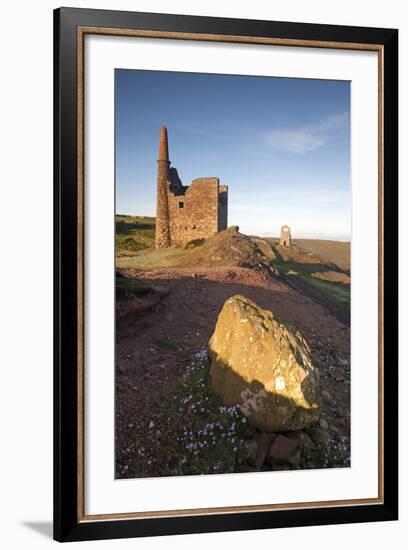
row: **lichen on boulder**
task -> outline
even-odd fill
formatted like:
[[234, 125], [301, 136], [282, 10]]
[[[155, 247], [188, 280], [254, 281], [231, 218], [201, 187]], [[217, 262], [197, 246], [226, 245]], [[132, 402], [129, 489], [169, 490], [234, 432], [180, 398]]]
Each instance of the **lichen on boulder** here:
[[242, 412], [255, 427], [265, 432], [281, 432], [297, 430], [307, 427], [318, 421], [320, 412], [319, 372], [312, 364], [309, 347], [302, 335], [274, 319], [272, 312], [262, 309], [244, 296], [236, 295], [226, 301], [219, 315], [214, 332], [209, 342], [209, 355], [211, 362], [211, 381], [213, 389], [223, 399], [224, 405], [239, 405]]

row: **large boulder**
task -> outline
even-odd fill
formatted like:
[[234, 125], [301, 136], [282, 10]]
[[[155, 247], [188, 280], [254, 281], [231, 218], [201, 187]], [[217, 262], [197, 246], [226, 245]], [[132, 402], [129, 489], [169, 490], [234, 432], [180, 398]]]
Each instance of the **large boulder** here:
[[219, 315], [214, 332], [209, 342], [209, 355], [211, 362], [211, 382], [214, 389], [222, 398], [225, 406], [239, 404], [242, 412], [254, 426], [265, 432], [276, 432], [297, 430], [311, 425], [318, 421], [320, 410], [319, 371], [312, 365], [309, 346], [302, 336], [276, 321], [270, 311], [264, 310], [245, 297], [236, 295], [226, 301]]

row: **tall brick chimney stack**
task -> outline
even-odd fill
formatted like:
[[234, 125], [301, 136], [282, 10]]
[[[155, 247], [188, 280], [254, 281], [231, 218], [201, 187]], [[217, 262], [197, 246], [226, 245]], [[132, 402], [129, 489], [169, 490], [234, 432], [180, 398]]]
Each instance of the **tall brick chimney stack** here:
[[162, 160], [169, 161], [168, 145], [167, 128], [163, 126], [160, 129], [159, 150], [159, 159], [157, 160]]
[[163, 125], [160, 129], [159, 152], [157, 182], [157, 201], [156, 220], [155, 243], [156, 248], [168, 247], [171, 245], [170, 238], [169, 216], [168, 201], [168, 172], [170, 164], [169, 160], [167, 130]]

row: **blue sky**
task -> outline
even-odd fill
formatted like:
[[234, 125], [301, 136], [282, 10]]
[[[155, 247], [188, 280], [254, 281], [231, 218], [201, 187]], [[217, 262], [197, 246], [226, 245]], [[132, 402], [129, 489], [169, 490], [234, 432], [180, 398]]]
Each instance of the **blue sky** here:
[[229, 185], [229, 225], [239, 225], [241, 232], [262, 235], [278, 235], [281, 225], [291, 225], [293, 237], [334, 238], [349, 241], [351, 228], [350, 179], [350, 82], [297, 79], [127, 70], [117, 69], [115, 74], [116, 202], [116, 213], [155, 216], [157, 152], [160, 125], [168, 128], [170, 160], [186, 186], [196, 177], [220, 177], [220, 183]]

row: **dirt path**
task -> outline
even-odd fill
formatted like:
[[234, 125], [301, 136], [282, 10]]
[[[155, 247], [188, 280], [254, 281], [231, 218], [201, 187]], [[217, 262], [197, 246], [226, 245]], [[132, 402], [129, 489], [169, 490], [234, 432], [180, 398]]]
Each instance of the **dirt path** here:
[[[349, 358], [349, 328], [332, 316], [327, 309], [307, 299], [290, 287], [259, 272], [243, 268], [176, 268], [178, 269], [122, 270], [127, 276], [141, 279], [155, 289], [154, 293], [131, 303], [117, 303], [116, 382], [116, 445], [117, 477], [135, 477], [143, 470], [152, 448], [159, 448], [162, 437], [170, 437], [165, 405], [170, 388], [179, 381], [197, 351], [205, 348], [213, 331], [217, 316], [225, 300], [236, 294], [243, 294], [263, 308], [271, 310], [277, 319], [283, 321], [300, 330], [310, 343], [314, 359], [321, 364], [322, 389], [327, 395], [325, 407], [336, 416], [343, 418], [347, 416], [349, 395], [348, 374], [339, 375], [330, 371], [332, 358]], [[130, 443], [136, 440], [137, 446]]]

